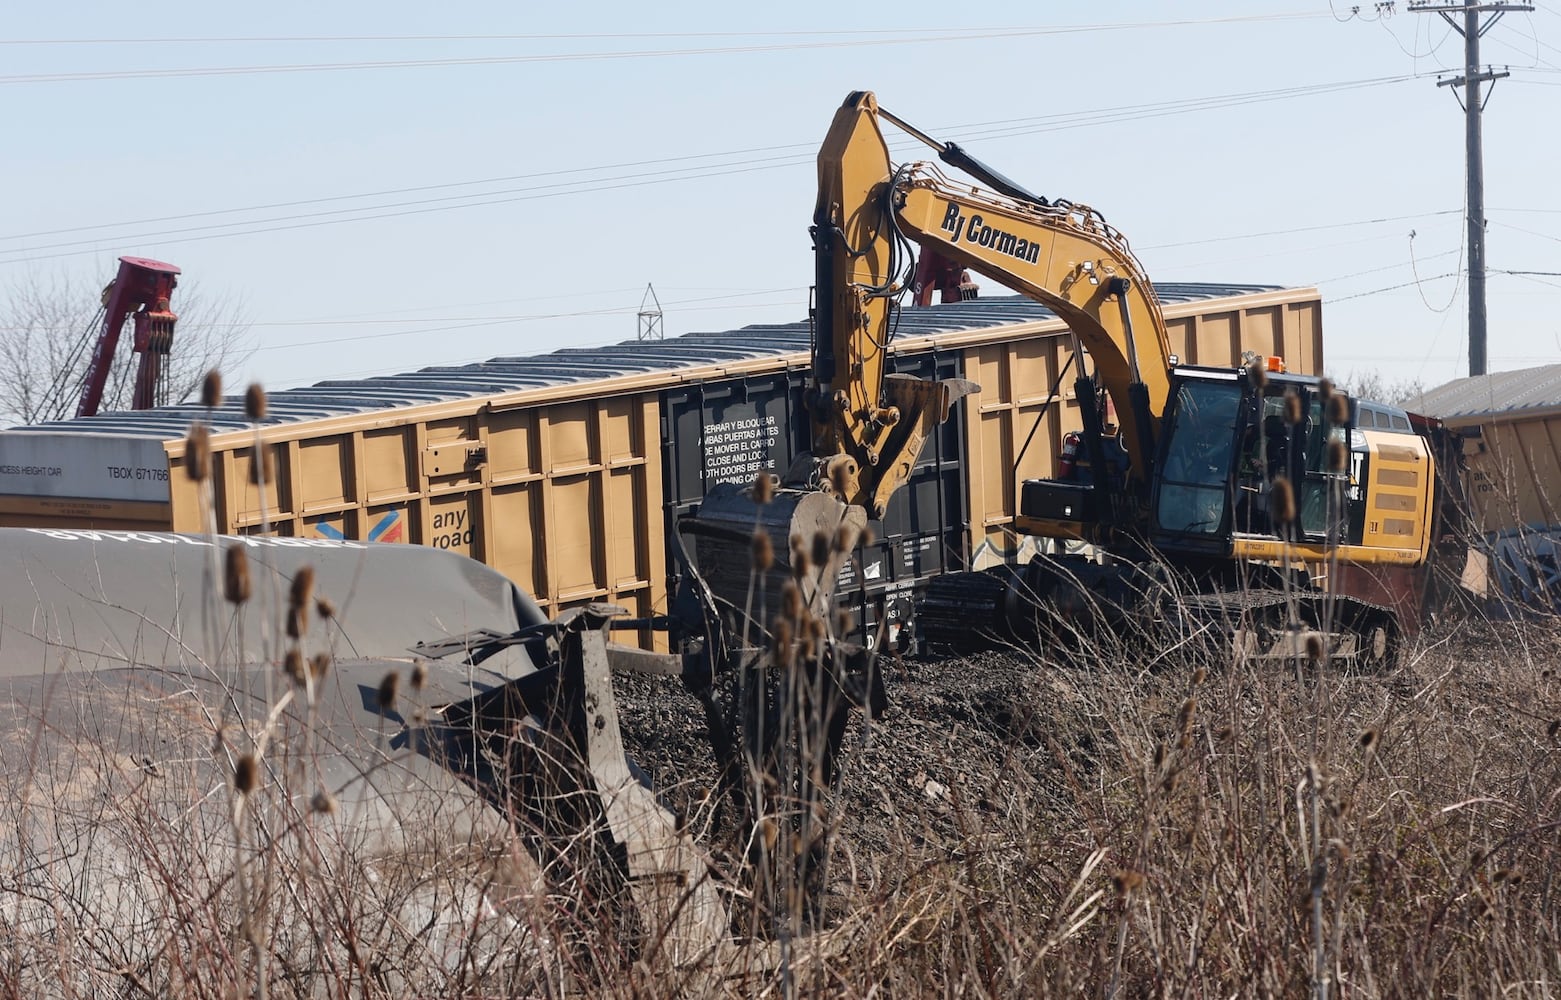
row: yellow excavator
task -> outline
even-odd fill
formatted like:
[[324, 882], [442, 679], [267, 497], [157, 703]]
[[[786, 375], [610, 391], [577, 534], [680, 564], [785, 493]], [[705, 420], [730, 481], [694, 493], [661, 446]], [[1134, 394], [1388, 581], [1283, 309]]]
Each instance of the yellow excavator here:
[[[1414, 433], [1355, 430], [1352, 401], [1317, 377], [1288, 373], [1277, 357], [1230, 369], [1183, 365], [1172, 355], [1157, 294], [1123, 236], [1088, 205], [1036, 196], [951, 143], [938, 142], [879, 107], [872, 93], [855, 92], [838, 109], [819, 156], [819, 188], [813, 228], [817, 272], [812, 410], [814, 448], [797, 488], [818, 490], [879, 516], [908, 475], [926, 434], [971, 387], [884, 375], [899, 297], [912, 285], [916, 253], [937, 255], [949, 270], [970, 269], [1044, 304], [1066, 322], [1089, 365], [1076, 384], [1083, 422], [1078, 468], [1056, 479], [1016, 482], [1018, 532], [1056, 540], [1059, 552], [1089, 542], [1088, 554], [1060, 555], [990, 574], [956, 574], [936, 582], [917, 614], [923, 637], [1034, 636], [1037, 628], [1091, 616], [1108, 624], [1173, 619], [1182, 626], [1223, 632], [1249, 655], [1289, 656], [1322, 642], [1333, 656], [1367, 663], [1387, 661], [1407, 625], [1394, 592], [1402, 571], [1424, 564], [1431, 545], [1434, 465], [1428, 444]], [[883, 137], [884, 121], [922, 142], [981, 186], [951, 179], [931, 162], [894, 163]], [[1107, 399], [1120, 426], [1106, 426]]]

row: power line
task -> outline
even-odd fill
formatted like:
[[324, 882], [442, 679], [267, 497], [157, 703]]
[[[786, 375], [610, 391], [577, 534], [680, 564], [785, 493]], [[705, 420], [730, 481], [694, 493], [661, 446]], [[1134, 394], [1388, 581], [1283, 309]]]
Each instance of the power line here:
[[0, 242], [46, 236], [211, 217], [221, 215], [273, 210], [336, 202], [509, 182], [573, 174], [627, 169], [704, 159], [738, 156], [756, 153], [809, 148], [808, 144], [795, 143], [776, 146], [756, 147], [733, 151], [691, 154], [576, 168], [565, 168], [489, 178], [385, 189], [367, 192], [259, 204], [229, 209], [222, 209], [8, 235], [0, 235]]
[[968, 32], [1043, 34], [1066, 34], [1183, 26], [1193, 26], [1317, 19], [1321, 14], [1313, 11], [1161, 21], [1129, 22], [1076, 25], [1050, 25], [988, 26], [981, 28], [960, 27], [739, 31], [619, 32], [609, 33], [437, 34], [149, 37], [0, 39], [3, 46], [239, 44], [278, 43], [454, 41], [596, 41], [675, 38], [822, 37], [876, 35], [931, 35], [936, 40], [957, 39]]
[[1448, 209], [1429, 212], [1377, 218], [1338, 223], [1323, 224], [1260, 232], [1152, 245], [1140, 248], [1144, 250], [1157, 250], [1232, 241], [1328, 230], [1412, 220], [1448, 215], [1462, 215], [1462, 209]]
[[1367, 297], [1414, 286], [1426, 281], [1440, 280], [1445, 278], [1458, 276], [1461, 272], [1453, 271], [1422, 279], [1418, 279], [1348, 295], [1332, 297], [1325, 301], [1335, 303], [1360, 298]]
[[[939, 129], [957, 140], [1008, 138], [1089, 125], [1112, 123], [1361, 88], [1411, 80], [1411, 75], [1365, 79], [1105, 108], [949, 126]], [[789, 159], [798, 162], [810, 162], [816, 150], [816, 143], [794, 143], [723, 152], [693, 154], [575, 168], [567, 168], [498, 177], [397, 188], [142, 219], [0, 236], [0, 242], [54, 235], [117, 229], [131, 226], [398, 195], [624, 169], [792, 150], [799, 151]], [[787, 157], [773, 156], [711, 166], [746, 165], [773, 161], [780, 167], [790, 162]], [[438, 201], [430, 198], [429, 202], [410, 202], [366, 207], [360, 211]], [[255, 224], [259, 221], [280, 221], [307, 216], [288, 216], [283, 218], [217, 225]], [[483, 197], [516, 191], [477, 192], [467, 197]], [[28, 249], [51, 249], [78, 244], [48, 244]], [[137, 240], [165, 234], [137, 234]], [[645, 176], [644, 170], [635, 169], [634, 177]], [[583, 179], [574, 183], [589, 184], [593, 181]]]
[[[1308, 282], [1308, 284], [1319, 287], [1364, 276], [1412, 266], [1408, 261], [1391, 264], [1367, 269], [1356, 269], [1344, 274]], [[1419, 259], [1429, 261], [1461, 253], [1461, 250], [1451, 250], [1429, 255]]]
[[616, 50], [591, 52], [526, 54], [428, 59], [400, 59], [347, 62], [272, 64], [17, 74], [0, 76], [0, 85], [279, 74], [306, 72], [329, 72], [462, 66], [483, 66], [563, 62], [584, 62], [742, 54], [755, 54], [803, 50], [834, 50], [881, 46], [946, 45], [952, 42], [1070, 34], [1086, 32], [1271, 20], [1305, 19], [1316, 14], [1298, 14], [1285, 16], [1271, 15], [1245, 18], [1148, 22], [1117, 25], [1057, 26], [992, 30], [901, 38], [887, 38], [665, 49]]
[[1493, 222], [1493, 224], [1505, 229], [1509, 229], [1527, 235], [1554, 242], [1561, 242], [1561, 237], [1558, 237], [1502, 222]]
[[[501, 182], [510, 178], [420, 186], [370, 193], [298, 200], [248, 208], [192, 213], [158, 219], [42, 231], [31, 235], [66, 235], [79, 232], [100, 232], [101, 236], [0, 250], [0, 264], [54, 259], [98, 252], [105, 241], [182, 243], [396, 217], [463, 208], [483, 207], [564, 195], [627, 188], [800, 165], [812, 161], [812, 144], [793, 144], [727, 153], [697, 154], [626, 164], [632, 166], [682, 162], [788, 149], [809, 149], [808, 153], [755, 158], [606, 177], [585, 177], [511, 189], [404, 201], [195, 226], [153, 232], [112, 234], [112, 230], [152, 222], [205, 218], [278, 208], [312, 205]], [[1095, 110], [973, 124], [948, 130], [958, 139], [980, 138], [995, 139], [1250, 104], [1404, 82], [1416, 78], [1408, 75], [1365, 79]], [[605, 166], [518, 174], [516, 180], [596, 173], [618, 167]], [[0, 240], [28, 238], [18, 234]], [[67, 252], [40, 254], [43, 249]]]
[[[314, 339], [281, 344], [263, 345], [255, 348], [255, 353], [373, 340], [377, 341], [412, 336], [452, 332], [515, 323], [626, 314], [637, 310], [638, 306], [614, 306], [583, 310], [576, 310], [536, 314], [524, 314], [479, 318], [447, 325], [391, 332], [379, 332], [324, 339]], [[785, 292], [798, 293], [797, 305], [801, 307], [803, 288], [783, 287], [752, 292], [700, 297], [671, 301], [667, 305], [678, 306], [748, 298]], [[688, 312], [728, 309], [734, 306], [708, 306], [680, 311]], [[744, 303], [745, 307], [760, 307], [785, 303]], [[430, 322], [429, 320], [402, 322]]]

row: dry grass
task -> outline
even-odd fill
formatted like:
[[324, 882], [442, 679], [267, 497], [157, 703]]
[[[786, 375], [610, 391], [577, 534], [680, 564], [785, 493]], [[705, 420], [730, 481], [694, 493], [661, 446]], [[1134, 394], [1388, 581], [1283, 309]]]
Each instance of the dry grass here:
[[[627, 684], [630, 748], [662, 779], [675, 812], [707, 849], [730, 912], [733, 946], [698, 962], [672, 956], [660, 929], [630, 904], [634, 888], [598, 803], [565, 790], [570, 829], [501, 793], [481, 802], [457, 778], [412, 766], [437, 755], [387, 728], [355, 734], [372, 752], [351, 780], [324, 781], [344, 734], [323, 728], [318, 711], [329, 673], [307, 635], [316, 596], [301, 573], [288, 594], [252, 594], [243, 567], [227, 566], [225, 596], [263, 606], [277, 638], [274, 674], [245, 698], [222, 663], [201, 666], [217, 699], [190, 699], [188, 675], [114, 692], [90, 676], [17, 702], [0, 738], [8, 763], [0, 815], [0, 995], [21, 997], [784, 996], [899, 997], [1549, 996], [1561, 989], [1561, 936], [1555, 896], [1561, 821], [1561, 628], [1551, 621], [1452, 620], [1426, 633], [1387, 674], [1357, 674], [1333, 665], [1241, 661], [1194, 642], [1146, 648], [1105, 637], [1063, 659], [1041, 649], [891, 666], [892, 712], [880, 723], [853, 722], [826, 813], [796, 808], [779, 785], [750, 771], [742, 797], [757, 814], [716, 822], [707, 787], [716, 780], [693, 700], [665, 682]], [[516, 731], [485, 759], [508, 789], [504, 766], [566, 756], [569, 748]], [[788, 852], [828, 860], [800, 878], [823, 883], [821, 930], [780, 863]], [[378, 685], [379, 705], [405, 707], [427, 677], [411, 672]], [[781, 748], [796, 776], [818, 767], [805, 737]], [[796, 610], [787, 635], [816, 642], [823, 629]], [[808, 675], [788, 648], [791, 677]]]
[[[332, 798], [318, 799], [304, 711], [278, 715], [248, 794], [238, 792], [228, 762], [238, 736], [214, 756], [211, 729], [175, 727], [145, 703], [120, 724], [158, 735], [165, 748], [155, 774], [116, 746], [41, 738], [59, 717], [103, 712], [101, 694], [55, 693], [49, 710], [8, 731], [9, 781], [0, 904], [0, 993], [11, 996], [237, 996], [299, 996], [664, 995], [1029, 996], [1552, 995], [1561, 976], [1555, 881], [1561, 789], [1561, 632], [1550, 623], [1456, 621], [1424, 637], [1388, 675], [1227, 662], [1187, 646], [1164, 660], [1112, 649], [1089, 666], [1026, 652], [906, 665], [890, 688], [899, 705], [882, 723], [853, 726], [831, 831], [826, 922], [850, 929], [827, 958], [729, 980], [689, 977], [648, 948], [621, 891], [603, 896], [589, 866], [605, 864], [597, 836], [583, 835], [567, 881], [538, 881], [524, 836], [412, 795], [388, 849]], [[630, 686], [636, 712], [655, 699], [654, 720], [630, 727], [696, 775], [710, 772], [699, 743], [666, 739], [698, 728], [668, 689]], [[739, 933], [754, 931], [744, 904], [743, 844], [721, 838], [690, 784], [669, 792], [725, 864]]]
[[1014, 654], [974, 675], [968, 663], [946, 663], [975, 703], [1010, 699], [1008, 718], [900, 755], [888, 727], [868, 755], [917, 759], [935, 783], [931, 796], [919, 774], [871, 833], [883, 842], [842, 893], [841, 910], [874, 914], [861, 946], [830, 986], [846, 994], [1024, 996], [1552, 995], [1561, 981], [1561, 936], [1555, 905], [1561, 762], [1556, 665], [1561, 636], [1552, 624], [1456, 623], [1427, 638], [1389, 676], [1351, 675], [1330, 667], [1297, 674], [1272, 664], [1235, 666], [1186, 658], [1161, 663], [1105, 655], [1090, 669]]

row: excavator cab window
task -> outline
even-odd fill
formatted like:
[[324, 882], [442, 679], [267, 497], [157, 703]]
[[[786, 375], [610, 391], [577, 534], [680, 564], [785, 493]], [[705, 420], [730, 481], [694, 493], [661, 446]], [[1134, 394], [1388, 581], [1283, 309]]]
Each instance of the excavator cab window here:
[[[1347, 484], [1348, 473], [1333, 473], [1327, 469], [1327, 454], [1330, 441], [1338, 440], [1348, 444], [1348, 427], [1328, 425], [1324, 418], [1324, 406], [1319, 396], [1311, 395], [1304, 429], [1305, 449], [1298, 512], [1301, 529], [1305, 535], [1320, 538], [1327, 536], [1330, 530], [1330, 510], [1334, 523], [1332, 527], [1336, 532], [1343, 530], [1346, 518], [1341, 488]], [[1330, 504], [1330, 495], [1334, 486], [1341, 487]]]
[[1163, 455], [1163, 470], [1156, 501], [1156, 522], [1160, 530], [1180, 535], [1217, 536], [1225, 530], [1230, 496], [1231, 471], [1235, 464], [1236, 434], [1242, 401], [1242, 386], [1234, 380], [1180, 382], [1172, 405]]
[[[1240, 435], [1241, 460], [1237, 470], [1235, 530], [1245, 534], [1276, 536], [1282, 533], [1271, 519], [1270, 502], [1273, 481], [1282, 476], [1291, 481], [1297, 495], [1300, 536], [1312, 539], [1323, 539], [1329, 530], [1329, 484], [1338, 478], [1325, 468], [1329, 440], [1346, 438], [1346, 428], [1325, 426], [1322, 400], [1307, 384], [1271, 383], [1261, 397], [1251, 398]], [[1294, 427], [1285, 420], [1286, 394], [1295, 392], [1301, 397], [1303, 422]]]

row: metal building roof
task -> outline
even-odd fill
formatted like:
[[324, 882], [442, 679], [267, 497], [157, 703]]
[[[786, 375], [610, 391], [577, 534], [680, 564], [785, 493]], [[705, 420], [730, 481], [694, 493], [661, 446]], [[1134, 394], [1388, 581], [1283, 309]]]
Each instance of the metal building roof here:
[[1539, 367], [1461, 378], [1427, 391], [1407, 403], [1408, 409], [1452, 423], [1472, 423], [1493, 419], [1515, 419], [1561, 408], [1561, 363]]
[[[269, 393], [266, 424], [282, 424], [558, 385], [582, 383], [622, 375], [698, 367], [726, 360], [772, 357], [807, 350], [811, 337], [806, 320], [787, 324], [760, 324], [729, 331], [700, 332], [655, 342], [629, 341], [601, 347], [565, 348], [543, 355], [498, 358], [468, 365], [428, 367], [414, 372], [356, 380], [335, 380]], [[10, 428], [16, 432], [66, 433], [161, 441], [182, 438], [195, 420], [205, 419], [216, 433], [254, 426], [244, 414], [242, 396], [231, 396], [212, 413], [193, 403]], [[898, 337], [924, 336], [989, 329], [1054, 320], [1056, 314], [1029, 298], [1012, 294], [901, 311], [895, 330]], [[1168, 283], [1155, 286], [1162, 304], [1190, 302], [1283, 290], [1283, 285]]]

